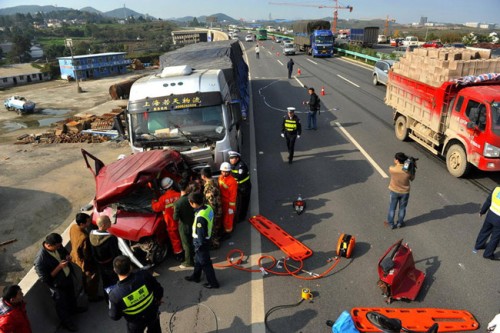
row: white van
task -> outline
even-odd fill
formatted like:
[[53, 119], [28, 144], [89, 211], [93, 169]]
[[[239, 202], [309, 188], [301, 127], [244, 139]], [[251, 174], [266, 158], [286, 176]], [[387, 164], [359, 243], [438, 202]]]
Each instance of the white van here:
[[403, 40], [402, 45], [405, 46], [418, 45], [419, 43], [418, 37], [414, 36], [408, 36]]

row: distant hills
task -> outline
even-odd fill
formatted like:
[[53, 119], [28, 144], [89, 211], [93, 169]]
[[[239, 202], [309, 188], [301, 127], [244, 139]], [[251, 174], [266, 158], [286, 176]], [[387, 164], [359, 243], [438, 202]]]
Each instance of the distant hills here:
[[[47, 5], [48, 6], [30, 5], [23, 5], [12, 7], [0, 9], [0, 16], [5, 15], [15, 15], [16, 13], [33, 15], [39, 12], [47, 13], [57, 11], [76, 10], [72, 8]], [[83, 12], [89, 12], [95, 14], [99, 14], [105, 17], [109, 17], [119, 19], [124, 19], [128, 17], [132, 17], [136, 18], [141, 17], [153, 17], [147, 14], [142, 14], [125, 7], [119, 8], [106, 12], [102, 12], [92, 7], [84, 7], [79, 10]], [[217, 22], [226, 22], [232, 24], [240, 22], [222, 13], [216, 13], [218, 14], [208, 15], [217, 17]], [[195, 18], [192, 16], [185, 16], [187, 17], [175, 18], [170, 18], [166, 20], [182, 22], [191, 22]], [[207, 16], [196, 17], [199, 22], [206, 22]]]
[[[13, 15], [18, 13], [21, 14], [29, 14], [33, 15], [39, 12], [46, 13], [57, 11], [75, 10], [75, 9], [66, 7], [62, 7], [49, 5], [45, 6], [33, 5], [22, 5], [18, 6], [0, 9], [0, 15]], [[118, 19], [124, 19], [128, 17], [132, 17], [137, 18], [141, 16], [145, 17], [149, 15], [139, 13], [125, 7], [106, 12], [102, 12], [92, 7], [85, 7], [79, 10], [81, 11], [88, 12], [101, 15], [106, 17], [110, 17]]]

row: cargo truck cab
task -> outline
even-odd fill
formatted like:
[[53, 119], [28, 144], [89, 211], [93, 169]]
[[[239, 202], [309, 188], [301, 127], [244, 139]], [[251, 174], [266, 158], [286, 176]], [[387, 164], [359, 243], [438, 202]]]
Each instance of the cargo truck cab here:
[[[469, 170], [471, 164], [482, 170], [489, 171], [495, 171], [500, 170], [500, 96], [498, 90], [498, 86], [477, 86], [462, 89], [454, 100], [454, 104], [451, 114], [447, 135], [450, 139], [445, 144], [446, 149], [445, 153], [447, 164], [449, 170], [454, 170], [456, 174], [466, 174]], [[458, 139], [462, 144], [455, 143]]]

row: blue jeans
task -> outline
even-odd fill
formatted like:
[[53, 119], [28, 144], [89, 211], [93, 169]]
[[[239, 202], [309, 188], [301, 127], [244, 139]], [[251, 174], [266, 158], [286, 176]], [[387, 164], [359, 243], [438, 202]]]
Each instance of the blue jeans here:
[[409, 198], [409, 193], [404, 194], [390, 191], [390, 202], [388, 215], [387, 220], [390, 226], [394, 226], [394, 220], [396, 209], [399, 203], [398, 221], [397, 224], [400, 225], [404, 224], [404, 219]]
[[308, 112], [307, 123], [307, 128], [310, 129], [317, 129], [317, 111], [310, 111]]

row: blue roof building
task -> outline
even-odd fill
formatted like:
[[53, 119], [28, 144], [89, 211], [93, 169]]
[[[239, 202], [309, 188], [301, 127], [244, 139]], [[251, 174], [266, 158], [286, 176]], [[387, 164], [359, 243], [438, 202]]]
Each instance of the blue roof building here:
[[121, 74], [126, 73], [126, 67], [131, 63], [131, 59], [125, 59], [125, 52], [110, 52], [108, 53], [104, 53], [72, 56], [66, 57], [61, 57], [57, 58], [60, 66], [61, 78], [66, 80], [78, 78], [80, 80], [92, 79]]

